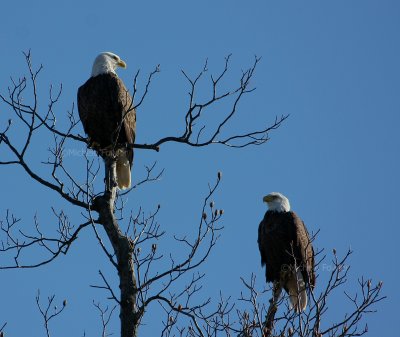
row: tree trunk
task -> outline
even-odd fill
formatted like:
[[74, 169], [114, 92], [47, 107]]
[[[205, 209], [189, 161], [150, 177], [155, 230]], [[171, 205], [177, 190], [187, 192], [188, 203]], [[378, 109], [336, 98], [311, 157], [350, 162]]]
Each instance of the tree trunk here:
[[99, 221], [103, 226], [112, 245], [117, 261], [117, 266], [120, 283], [120, 309], [121, 331], [121, 337], [136, 337], [140, 318], [139, 314], [136, 307], [136, 300], [137, 288], [132, 255], [134, 247], [129, 237], [123, 235], [117, 222], [114, 215], [114, 206], [116, 195], [116, 162], [114, 158], [105, 158], [105, 171], [106, 169], [105, 179], [106, 189], [104, 195], [97, 197], [93, 203], [93, 209], [99, 213]]
[[264, 323], [264, 331], [263, 336], [267, 337], [271, 337], [273, 332], [275, 321], [275, 315], [277, 311], [277, 305], [282, 289], [281, 284], [277, 281], [275, 281], [273, 287], [273, 296], [270, 300], [270, 304], [267, 312], [266, 319]]

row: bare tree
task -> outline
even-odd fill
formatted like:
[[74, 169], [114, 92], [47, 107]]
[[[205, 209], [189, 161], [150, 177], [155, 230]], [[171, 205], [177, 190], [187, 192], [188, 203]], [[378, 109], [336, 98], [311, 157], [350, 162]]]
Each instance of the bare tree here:
[[[94, 301], [102, 322], [102, 336], [106, 336], [110, 317], [116, 308], [120, 309], [121, 337], [139, 336], [138, 329], [149, 305], [159, 304], [166, 314], [161, 336], [214, 336], [218, 335], [261, 336], [281, 335], [316, 336], [359, 336], [358, 323], [371, 306], [380, 300], [381, 285], [372, 286], [370, 281], [360, 280], [362, 300], [347, 294], [357, 309], [347, 315], [343, 321], [321, 329], [321, 318], [327, 311], [326, 300], [332, 291], [344, 283], [347, 271], [340, 267], [346, 260], [339, 261], [335, 255], [335, 268], [325, 290], [318, 294], [312, 293], [312, 307], [307, 315], [294, 315], [288, 308], [280, 317], [268, 316], [268, 309], [257, 299], [266, 291], [256, 292], [254, 275], [249, 282], [242, 280], [248, 295], [242, 294], [238, 305], [222, 298], [213, 309], [210, 299], [198, 302], [198, 295], [204, 275], [199, 268], [208, 258], [220, 235], [223, 210], [216, 207], [212, 198], [221, 181], [221, 172], [210, 186], [199, 208], [199, 212], [193, 220], [196, 230], [181, 237], [174, 236], [175, 242], [185, 250], [184, 256], [174, 257], [171, 253], [158, 251], [158, 243], [167, 234], [157, 221], [160, 205], [148, 214], [142, 208], [128, 213], [122, 198], [142, 184], [158, 180], [164, 171], [157, 171], [155, 164], [146, 167], [146, 176], [128, 191], [121, 193], [116, 189], [115, 154], [109, 153], [105, 160], [105, 188], [101, 193], [95, 183], [102, 165], [85, 150], [81, 164], [86, 174], [79, 176], [74, 173], [65, 155], [66, 144], [88, 144], [87, 139], [78, 133], [79, 123], [74, 107], [67, 113], [68, 123], [58, 125], [55, 110], [62, 92], [62, 85], [56, 92], [50, 87], [48, 106], [44, 111], [39, 101], [38, 77], [43, 67], [33, 67], [30, 52], [25, 57], [29, 76], [12, 80], [7, 95], [0, 94], [0, 98], [8, 108], [8, 122], [0, 128], [0, 146], [7, 155], [0, 159], [0, 164], [18, 166], [30, 177], [76, 208], [82, 215], [81, 223], [72, 223], [68, 214], [52, 208], [57, 227], [56, 234], [44, 233], [36, 216], [29, 233], [19, 228], [20, 219], [8, 210], [1, 224], [0, 253], [10, 259], [0, 269], [35, 268], [50, 263], [59, 256], [67, 254], [81, 231], [91, 229], [100, 246], [119, 276], [119, 293], [112, 287], [100, 269], [99, 273], [101, 284], [91, 286], [106, 291], [114, 306], [105, 307]], [[227, 56], [221, 73], [208, 77], [208, 62], [194, 78], [182, 71], [189, 85], [189, 98], [187, 108], [183, 114], [182, 133], [143, 144], [125, 144], [136, 149], [159, 151], [165, 143], [179, 143], [198, 148], [215, 144], [236, 148], [265, 144], [269, 139], [269, 133], [279, 127], [288, 116], [281, 116], [259, 130], [244, 131], [238, 134], [230, 133], [229, 124], [236, 114], [242, 98], [254, 90], [250, 85], [260, 58], [255, 58], [251, 66], [243, 72], [233, 87], [225, 89], [222, 83], [229, 71], [230, 56]], [[47, 160], [41, 163], [49, 168], [49, 174], [36, 171], [37, 164], [28, 155], [36, 136], [44, 131], [54, 140]], [[42, 315], [47, 336], [50, 336], [49, 322], [64, 311], [66, 301], [57, 309], [53, 309], [54, 296], [49, 296], [47, 306], [42, 306], [38, 292], [37, 305]], [[140, 96], [137, 89], [139, 71], [134, 77], [132, 95], [137, 103], [135, 109], [139, 108], [149, 93], [152, 82], [159, 71], [158, 65], [148, 76]], [[205, 122], [205, 118], [218, 102], [224, 102], [225, 110], [216, 124]], [[197, 100], [199, 90], [206, 81], [211, 89], [208, 99]], [[33, 260], [27, 252], [40, 249], [42, 253], [40, 260]], [[185, 280], [179, 289], [171, 289], [179, 281]], [[108, 241], [102, 236], [98, 226], [104, 228]], [[155, 270], [154, 265], [165, 266], [163, 270]], [[241, 309], [239, 303], [249, 305], [248, 309]], [[19, 132], [17, 141], [16, 135], [17, 125]]]

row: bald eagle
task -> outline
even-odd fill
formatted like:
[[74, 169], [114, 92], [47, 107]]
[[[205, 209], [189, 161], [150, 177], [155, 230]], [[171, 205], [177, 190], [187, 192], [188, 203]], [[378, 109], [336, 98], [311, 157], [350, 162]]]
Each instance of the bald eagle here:
[[116, 178], [119, 189], [125, 189], [131, 187], [131, 169], [133, 161], [133, 148], [126, 147], [127, 143], [133, 144], [135, 140], [136, 124], [136, 113], [133, 104], [132, 98], [121, 79], [117, 76], [116, 71], [117, 67], [126, 68], [126, 63], [118, 56], [110, 52], [103, 52], [98, 55], [94, 61], [91, 76], [78, 90], [77, 96], [79, 115], [85, 131], [89, 138], [89, 147], [95, 149], [100, 156], [105, 157], [116, 156]]
[[274, 282], [274, 296], [276, 300], [278, 299], [282, 288], [288, 293], [291, 306], [297, 312], [304, 311], [307, 305], [307, 295], [306, 290], [315, 287], [314, 261], [314, 253], [308, 232], [303, 222], [295, 212], [291, 211], [289, 201], [282, 193], [272, 192], [263, 198], [263, 201], [267, 203], [268, 209], [258, 228], [258, 242], [261, 258], [262, 266], [266, 265], [266, 282]]

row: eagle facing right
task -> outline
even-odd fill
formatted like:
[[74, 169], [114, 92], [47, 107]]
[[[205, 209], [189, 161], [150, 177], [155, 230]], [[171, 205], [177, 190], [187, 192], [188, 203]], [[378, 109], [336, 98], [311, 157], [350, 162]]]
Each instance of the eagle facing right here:
[[131, 169], [133, 161], [133, 148], [125, 146], [128, 144], [133, 144], [135, 140], [136, 130], [136, 114], [131, 96], [123, 82], [117, 75], [115, 71], [117, 67], [125, 68], [126, 64], [120, 57], [110, 52], [103, 52], [98, 55], [93, 64], [91, 77], [78, 89], [78, 108], [81, 121], [85, 131], [89, 138], [89, 146], [97, 151], [100, 156], [105, 157], [112, 155], [116, 155], [116, 176], [119, 189], [125, 189], [131, 187]]
[[266, 282], [274, 282], [274, 296], [276, 300], [279, 296], [282, 288], [288, 293], [291, 306], [298, 312], [304, 311], [307, 305], [307, 289], [315, 288], [314, 257], [314, 252], [308, 232], [303, 222], [295, 212], [291, 211], [289, 201], [282, 193], [272, 192], [263, 198], [263, 201], [267, 203], [269, 208], [259, 226], [258, 231], [258, 242], [261, 258], [262, 265], [266, 265]]

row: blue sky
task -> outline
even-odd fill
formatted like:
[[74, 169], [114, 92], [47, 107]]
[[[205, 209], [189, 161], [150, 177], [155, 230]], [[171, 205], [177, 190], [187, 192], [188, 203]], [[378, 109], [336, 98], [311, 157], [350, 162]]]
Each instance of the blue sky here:
[[[348, 290], [353, 290], [358, 277], [363, 276], [384, 281], [384, 293], [389, 298], [377, 306], [378, 313], [367, 317], [371, 336], [394, 336], [397, 309], [398, 243], [400, 232], [397, 214], [400, 164], [399, 155], [400, 91], [399, 2], [386, 0], [322, 1], [150, 1], [146, 3], [135, 1], [72, 1], [60, 3], [45, 0], [2, 3], [0, 15], [0, 38], [2, 49], [0, 60], [0, 92], [6, 93], [10, 76], [17, 78], [27, 73], [22, 51], [31, 50], [34, 64], [45, 66], [39, 80], [40, 107], [46, 110], [49, 86], [63, 84], [63, 94], [56, 111], [61, 125], [76, 99], [76, 90], [88, 78], [94, 57], [101, 51], [110, 50], [120, 55], [129, 66], [118, 74], [127, 83], [131, 83], [137, 70], [147, 75], [158, 63], [161, 68], [146, 102], [138, 110], [137, 142], [142, 143], [181, 133], [188, 88], [180, 69], [196, 75], [208, 57], [210, 72], [222, 70], [225, 56], [232, 53], [231, 80], [238, 78], [241, 70], [251, 65], [255, 55], [262, 57], [253, 82], [257, 89], [243, 100], [237, 117], [231, 125], [232, 132], [239, 132], [245, 128], [259, 128], [283, 113], [291, 116], [280, 129], [270, 134], [271, 140], [263, 146], [235, 150], [218, 146], [198, 149], [172, 144], [164, 146], [160, 153], [136, 150], [133, 178], [137, 180], [144, 174], [144, 166], [156, 160], [165, 173], [161, 181], [132, 192], [126, 206], [134, 211], [141, 205], [148, 211], [161, 204], [159, 221], [170, 234], [193, 233], [209, 181], [213, 182], [218, 170], [223, 172], [222, 184], [214, 198], [217, 206], [225, 211], [221, 224], [225, 226], [221, 239], [203, 270], [206, 274], [203, 291], [204, 297], [216, 295], [220, 289], [228, 296], [239, 297], [241, 289], [240, 278], [255, 273], [261, 285], [263, 278], [257, 245], [257, 226], [265, 211], [261, 197], [271, 191], [280, 191], [289, 197], [293, 208], [312, 231], [321, 230], [315, 245], [329, 252], [335, 247], [340, 255], [353, 248]], [[1, 271], [0, 322], [8, 321], [7, 332], [11, 335], [45, 335], [35, 303], [37, 288], [45, 296], [55, 294], [59, 300], [68, 299], [68, 309], [52, 326], [55, 336], [98, 335], [100, 324], [92, 299], [107, 304], [106, 294], [88, 286], [99, 282], [98, 269], [104, 271], [115, 285], [115, 276], [90, 230], [82, 234], [67, 256], [62, 256], [51, 265], [37, 270]], [[21, 219], [23, 228], [29, 229], [36, 213], [44, 229], [52, 231], [55, 225], [50, 208], [65, 209], [73, 221], [80, 221], [80, 211], [59, 200], [57, 195], [32, 182], [19, 168], [1, 167], [1, 219], [9, 208]], [[47, 158], [46, 150], [53, 142], [47, 135], [40, 135], [29, 155], [35, 168], [44, 175], [49, 172], [39, 163]], [[158, 317], [155, 312], [149, 311], [142, 334], [154, 335], [159, 327], [149, 323]], [[81, 157], [69, 156], [69, 164], [78, 173], [85, 168]], [[0, 109], [0, 122], [4, 123], [11, 114], [3, 103]], [[175, 247], [166, 240], [159, 248], [174, 252]], [[340, 301], [335, 299], [332, 305], [332, 312], [340, 313]], [[118, 333], [117, 314], [110, 329]], [[204, 95], [210, 90], [205, 81], [200, 89]], [[71, 149], [79, 150], [81, 145], [71, 144]], [[0, 156], [6, 155], [0, 146]]]

